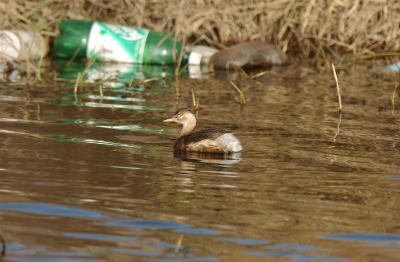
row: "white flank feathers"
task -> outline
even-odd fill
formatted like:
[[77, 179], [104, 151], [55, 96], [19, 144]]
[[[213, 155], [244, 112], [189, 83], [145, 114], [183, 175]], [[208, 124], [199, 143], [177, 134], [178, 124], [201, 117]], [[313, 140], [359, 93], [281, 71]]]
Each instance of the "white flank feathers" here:
[[240, 142], [233, 134], [229, 133], [225, 133], [217, 138], [216, 141], [219, 144], [224, 147], [226, 152], [237, 152], [242, 151], [242, 146]]

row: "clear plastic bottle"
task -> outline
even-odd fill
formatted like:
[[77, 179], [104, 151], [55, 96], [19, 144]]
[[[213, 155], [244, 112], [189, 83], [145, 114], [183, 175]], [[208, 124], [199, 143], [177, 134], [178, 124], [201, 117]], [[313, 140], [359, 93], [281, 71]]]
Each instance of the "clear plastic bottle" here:
[[8, 61], [13, 60], [32, 60], [41, 58], [45, 56], [48, 52], [48, 41], [39, 33], [34, 31], [24, 30], [0, 30], [0, 60], [4, 60]]

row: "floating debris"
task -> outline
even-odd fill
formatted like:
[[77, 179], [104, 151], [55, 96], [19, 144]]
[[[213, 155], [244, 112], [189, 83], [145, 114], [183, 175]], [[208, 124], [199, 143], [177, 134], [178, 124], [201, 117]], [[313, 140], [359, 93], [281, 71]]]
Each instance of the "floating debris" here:
[[48, 40], [39, 33], [34, 31], [24, 30], [0, 30], [0, 60], [10, 61], [19, 60], [35, 60], [40, 59], [46, 56], [49, 50], [48, 44]]
[[249, 68], [262, 67], [267, 67], [275, 65], [282, 65], [286, 63], [287, 59], [286, 55], [280, 50], [270, 44], [261, 42], [244, 42], [227, 48], [220, 51], [214, 54], [210, 59], [210, 68], [219, 69]]
[[384, 68], [385, 71], [389, 71], [396, 72], [400, 71], [400, 61], [399, 61], [396, 63], [392, 64], [385, 67]]
[[2, 63], [0, 63], [0, 81], [5, 82], [16, 82], [22, 79], [22, 75], [20, 71], [17, 68], [15, 64], [9, 61]]

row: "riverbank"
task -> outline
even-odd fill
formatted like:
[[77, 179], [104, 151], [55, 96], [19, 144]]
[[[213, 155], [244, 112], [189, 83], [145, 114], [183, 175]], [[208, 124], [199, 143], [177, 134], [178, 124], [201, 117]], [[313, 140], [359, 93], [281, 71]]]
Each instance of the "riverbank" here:
[[251, 40], [260, 40], [273, 43], [288, 54], [319, 60], [346, 54], [368, 57], [379, 55], [400, 55], [400, 31], [397, 27], [400, 23], [400, 3], [394, 1], [362, 0], [325, 1], [321, 0], [309, 1], [282, 0], [276, 1], [247, 1], [243, 0], [231, 1], [209, 1], [205, 0], [187, 1], [174, 0], [168, 1], [155, 0], [149, 1], [142, 0], [110, 1], [103, 0], [89, 1], [74, 0], [70, 1], [48, 0], [38, 2], [33, 0], [18, 0], [8, 3], [0, 3], [1, 16], [0, 21], [4, 28], [26, 28], [38, 30], [44, 35], [53, 36], [57, 35], [57, 23], [64, 18], [99, 20], [108, 22], [146, 27], [151, 29], [170, 33], [186, 43], [201, 43], [221, 48], [239, 42]]

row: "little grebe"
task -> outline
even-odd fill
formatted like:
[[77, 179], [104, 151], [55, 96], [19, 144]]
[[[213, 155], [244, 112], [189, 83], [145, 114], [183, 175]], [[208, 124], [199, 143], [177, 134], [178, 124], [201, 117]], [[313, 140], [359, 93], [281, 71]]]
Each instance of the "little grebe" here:
[[171, 118], [164, 120], [164, 122], [172, 122], [182, 124], [182, 129], [180, 135], [174, 146], [174, 150], [177, 152], [181, 152], [185, 151], [189, 152], [212, 153], [223, 153], [225, 154], [242, 151], [242, 147], [240, 141], [232, 134], [219, 129], [209, 128], [195, 132], [191, 132], [196, 128], [196, 117], [190, 110], [183, 108], [177, 111]]

